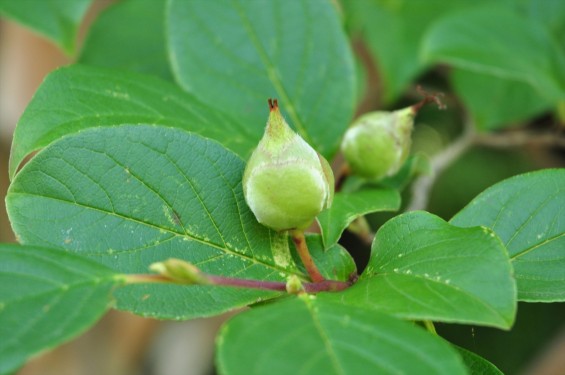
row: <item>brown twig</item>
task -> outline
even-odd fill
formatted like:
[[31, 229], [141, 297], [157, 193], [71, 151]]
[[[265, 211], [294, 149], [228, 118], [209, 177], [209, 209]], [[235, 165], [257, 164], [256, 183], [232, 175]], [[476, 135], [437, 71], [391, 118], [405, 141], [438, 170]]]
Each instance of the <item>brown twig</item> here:
[[496, 148], [508, 148], [532, 145], [552, 146], [565, 148], [565, 137], [562, 133], [551, 132], [543, 133], [526, 130], [512, 130], [499, 133], [477, 133], [472, 122], [467, 119], [464, 130], [460, 137], [442, 151], [435, 155], [430, 162], [430, 173], [415, 180], [412, 186], [412, 198], [405, 210], [409, 211], [426, 209], [429, 201], [430, 192], [438, 177], [464, 153], [473, 146], [482, 146]]
[[565, 148], [565, 137], [563, 134], [552, 132], [540, 133], [542, 132], [534, 132], [526, 130], [515, 130], [501, 133], [481, 134], [477, 134], [474, 138], [473, 143], [476, 145], [498, 148], [503, 148], [518, 147], [528, 145], [555, 146], [561, 148]]

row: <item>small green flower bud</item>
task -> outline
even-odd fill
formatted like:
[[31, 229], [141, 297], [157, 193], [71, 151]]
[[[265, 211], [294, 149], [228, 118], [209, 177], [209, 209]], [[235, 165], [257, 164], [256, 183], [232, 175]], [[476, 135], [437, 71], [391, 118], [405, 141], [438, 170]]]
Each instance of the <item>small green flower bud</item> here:
[[411, 135], [413, 128], [415, 116], [423, 106], [429, 103], [435, 103], [439, 109], [447, 108], [441, 101], [442, 93], [427, 92], [418, 85], [417, 90], [424, 97], [421, 101], [409, 107], [392, 112], [379, 111], [366, 114], [355, 121], [347, 131], [341, 145], [342, 152], [352, 172], [367, 179], [378, 180], [396, 173], [406, 160], [409, 154], [411, 143]]
[[243, 191], [247, 203], [259, 222], [277, 231], [307, 228], [321, 211], [331, 205], [334, 191], [334, 177], [328, 162], [290, 128], [280, 113], [276, 100], [269, 100], [270, 112], [264, 135], [247, 163], [243, 179]]
[[416, 111], [411, 106], [394, 112], [384, 112], [380, 111], [369, 113], [356, 120], [346, 132], [341, 146], [343, 154], [349, 165], [352, 172], [362, 177], [373, 180], [378, 180], [396, 173], [408, 157], [411, 144], [411, 135]]

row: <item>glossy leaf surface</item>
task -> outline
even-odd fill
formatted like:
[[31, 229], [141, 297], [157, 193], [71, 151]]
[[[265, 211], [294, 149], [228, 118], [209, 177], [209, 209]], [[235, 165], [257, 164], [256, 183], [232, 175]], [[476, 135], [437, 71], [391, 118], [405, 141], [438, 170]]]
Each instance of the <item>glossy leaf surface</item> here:
[[313, 375], [322, 374], [335, 375], [380, 374], [467, 374], [463, 364], [456, 351], [444, 341], [408, 323], [400, 321], [381, 313], [348, 307], [310, 297], [304, 296], [256, 308], [241, 314], [228, 321], [221, 331], [217, 341], [218, 351], [216, 361], [221, 373], [226, 375], [293, 374]]
[[400, 195], [396, 190], [388, 189], [369, 189], [348, 193], [339, 193], [335, 194], [334, 200], [330, 208], [320, 213], [317, 218], [319, 224], [321, 228], [325, 246], [327, 247], [336, 244], [344, 230], [357, 218], [366, 214], [383, 211], [393, 211], [398, 209], [400, 205]]
[[565, 169], [554, 169], [534, 172], [521, 175], [503, 181], [489, 188], [478, 196], [451, 220], [452, 224], [465, 227], [482, 225], [492, 229], [500, 238], [508, 250], [513, 265], [518, 288], [518, 298], [523, 301], [544, 302], [565, 301]]
[[256, 103], [266, 103], [267, 98], [278, 98], [281, 109], [288, 122], [305, 140], [326, 157], [330, 156], [337, 150], [340, 138], [352, 117], [355, 94], [355, 75], [352, 55], [335, 7], [330, 1], [296, 1], [276, 0], [264, 2], [234, 1], [195, 1], [171, 0], [168, 9], [168, 28], [170, 59], [175, 77], [179, 84], [213, 107], [220, 108], [253, 131], [258, 141], [266, 121], [263, 107]]
[[464, 11], [452, 14], [436, 23], [429, 32], [422, 47], [422, 56], [426, 61], [446, 63], [466, 70], [514, 80], [526, 83], [537, 89], [539, 93], [552, 102], [563, 99], [565, 95], [565, 52], [542, 24], [526, 18], [504, 7], [488, 5], [469, 11]]
[[[242, 160], [215, 142], [180, 130], [153, 126], [139, 125], [92, 129], [62, 139], [40, 152], [18, 173], [8, 192], [7, 204], [13, 228], [23, 243], [65, 248], [100, 261], [120, 273], [147, 273], [151, 263], [171, 258], [187, 260], [207, 273], [251, 279], [284, 281], [289, 273], [301, 274], [290, 257], [272, 256], [289, 250], [287, 240], [258, 223], [244, 201], [241, 183], [244, 164]], [[116, 292], [117, 307], [143, 315], [174, 319], [212, 315], [277, 295], [272, 292], [208, 286], [150, 285], [128, 285]]]
[[480, 324], [509, 329], [514, 320], [516, 311], [516, 288], [511, 265], [503, 245], [493, 232], [485, 228], [461, 228], [450, 225], [437, 217], [425, 212], [411, 212], [394, 218], [380, 228], [374, 240], [369, 264], [357, 284], [340, 294], [327, 294], [327, 298], [347, 304], [382, 311], [407, 319]]
[[415, 78], [432, 64], [424, 60], [420, 57], [420, 47], [427, 30], [439, 19], [453, 10], [475, 6], [479, 1], [452, 0], [447, 2], [439, 0], [393, 2], [373, 0], [362, 1], [342, 1], [348, 26], [354, 37], [360, 36], [364, 38], [382, 80], [384, 101], [389, 103], [398, 98], [411, 82]]
[[0, 247], [0, 338], [0, 373], [4, 374], [13, 372], [30, 357], [65, 342], [84, 331], [101, 317], [112, 304], [111, 290], [122, 282], [112, 270], [87, 259], [62, 250], [3, 244]]
[[[173, 79], [169, 64], [165, 33], [165, 14], [166, 0], [151, 1], [123, 0], [111, 5], [98, 16], [90, 28], [79, 58], [79, 63], [104, 67], [121, 68], [141, 73], [155, 75], [171, 82]], [[127, 19], [127, 27], [123, 26]]]
[[75, 46], [75, 41], [79, 26], [92, 1], [93, 0], [75, 0], [71, 1], [63, 0], [43, 0], [39, 1], [11, 0], [0, 0], [0, 15], [4, 15], [17, 21], [50, 39], [63, 49], [68, 54], [73, 54]]
[[454, 346], [458, 351], [460, 355], [468, 369], [470, 375], [504, 375], [497, 367], [487, 360], [476, 354], [460, 347]]
[[459, 69], [455, 69], [450, 77], [455, 90], [472, 115], [476, 126], [482, 130], [493, 130], [521, 124], [522, 122], [551, 108], [551, 102], [547, 100], [537, 90], [527, 83]]
[[[242, 155], [247, 155], [256, 145], [247, 128], [224, 114], [219, 110], [203, 104], [195, 97], [186, 93], [174, 85], [155, 77], [118, 70], [81, 66], [77, 65], [57, 70], [49, 75], [40, 87], [20, 119], [14, 135], [10, 164], [10, 172], [11, 178], [24, 157], [33, 151], [45, 146], [64, 135], [93, 127], [145, 123], [176, 127], [191, 131], [219, 140], [225, 146]], [[265, 119], [268, 114], [266, 106], [257, 104], [262, 108]]]

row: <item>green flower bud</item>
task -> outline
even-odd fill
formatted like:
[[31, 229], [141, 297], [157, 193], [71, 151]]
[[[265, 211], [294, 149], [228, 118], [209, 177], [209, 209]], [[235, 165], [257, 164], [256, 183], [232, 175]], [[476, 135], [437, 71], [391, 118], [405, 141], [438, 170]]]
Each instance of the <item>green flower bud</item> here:
[[413, 128], [415, 116], [423, 106], [429, 103], [435, 103], [440, 110], [447, 108], [441, 101], [442, 93], [427, 92], [418, 85], [417, 90], [424, 97], [421, 101], [409, 107], [392, 112], [373, 112], [365, 115], [356, 120], [347, 131], [341, 145], [342, 152], [352, 172], [362, 177], [372, 180], [378, 180], [396, 173], [405, 162], [409, 154], [411, 143], [411, 135]]
[[331, 205], [334, 191], [334, 177], [328, 162], [290, 128], [280, 113], [276, 100], [269, 100], [270, 112], [264, 135], [247, 163], [243, 179], [243, 189], [246, 202], [260, 223], [277, 231], [307, 228], [321, 211]]
[[366, 114], [355, 121], [347, 131], [341, 144], [341, 148], [352, 172], [367, 179], [376, 180], [395, 174], [406, 160], [409, 154], [411, 143], [411, 136], [416, 111], [413, 106], [392, 112], [385, 112], [379, 111]]

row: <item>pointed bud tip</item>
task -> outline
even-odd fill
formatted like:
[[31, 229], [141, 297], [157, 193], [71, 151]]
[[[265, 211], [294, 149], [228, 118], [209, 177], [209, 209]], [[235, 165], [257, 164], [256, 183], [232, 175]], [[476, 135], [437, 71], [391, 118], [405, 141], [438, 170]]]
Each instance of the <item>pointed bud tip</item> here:
[[271, 112], [277, 111], [278, 109], [278, 100], [276, 98], [274, 99], [269, 98], [268, 101], [269, 108]]

